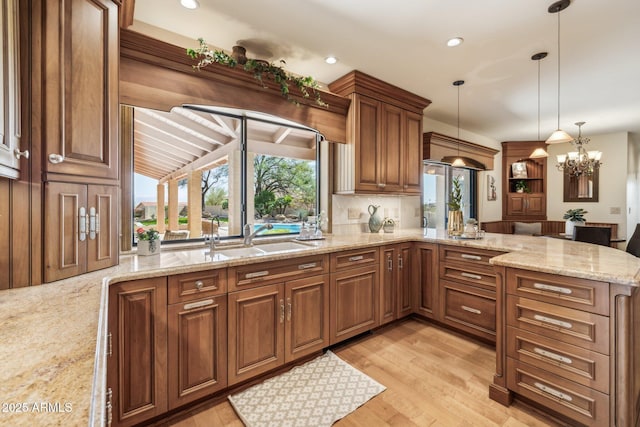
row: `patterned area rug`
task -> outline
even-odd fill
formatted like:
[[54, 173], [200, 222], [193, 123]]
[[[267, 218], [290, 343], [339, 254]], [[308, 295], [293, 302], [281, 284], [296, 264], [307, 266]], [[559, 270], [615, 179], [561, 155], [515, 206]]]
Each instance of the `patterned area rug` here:
[[291, 370], [283, 374], [265, 381], [233, 396], [229, 396], [229, 400], [241, 419], [247, 427], [302, 427], [306, 426], [315, 427], [330, 426], [336, 421], [353, 411], [373, 397], [385, 390], [385, 387], [348, 364], [328, 350], [324, 355]]

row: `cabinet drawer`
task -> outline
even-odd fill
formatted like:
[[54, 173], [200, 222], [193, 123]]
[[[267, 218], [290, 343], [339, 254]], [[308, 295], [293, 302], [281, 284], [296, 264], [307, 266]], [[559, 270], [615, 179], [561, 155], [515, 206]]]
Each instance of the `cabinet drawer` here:
[[609, 351], [609, 319], [603, 316], [515, 296], [507, 295], [507, 324], [514, 327], [534, 332], [558, 341], [571, 344], [608, 355]]
[[462, 262], [466, 265], [471, 265], [475, 264], [479, 265], [490, 266], [489, 259], [502, 254], [502, 252], [490, 251], [479, 249], [454, 246], [440, 245], [440, 262], [447, 262], [451, 261], [458, 262]]
[[604, 393], [609, 394], [609, 356], [564, 343], [522, 330], [508, 326], [507, 337], [507, 356], [543, 369], [554, 375], [560, 376], [585, 386], [596, 389]]
[[217, 269], [198, 272], [168, 276], [168, 303], [171, 304], [193, 300], [215, 295], [223, 294], [227, 292], [227, 269]]
[[549, 274], [513, 269], [508, 269], [506, 280], [508, 293], [555, 304], [608, 316], [609, 312], [609, 288], [608, 283], [576, 278], [572, 278]]
[[559, 413], [587, 426], [604, 426], [609, 425], [609, 399], [608, 395], [572, 382], [545, 371], [507, 357], [507, 387], [515, 392]]
[[231, 291], [295, 279], [328, 273], [328, 255], [316, 255], [269, 262], [232, 267], [228, 268], [229, 282], [229, 290]]
[[331, 254], [331, 272], [340, 271], [349, 268], [358, 267], [368, 265], [377, 265], [378, 261], [378, 255], [379, 251], [377, 247], [375, 248], [370, 248], [346, 251]]
[[474, 334], [495, 341], [496, 321], [496, 308], [495, 293], [482, 289], [446, 281], [441, 281], [441, 289], [443, 292], [442, 311], [446, 323]]
[[496, 276], [493, 267], [476, 264], [472, 264], [466, 265], [461, 263], [445, 262], [440, 264], [440, 277], [444, 279], [454, 280], [486, 288], [490, 290], [495, 290], [496, 284]]

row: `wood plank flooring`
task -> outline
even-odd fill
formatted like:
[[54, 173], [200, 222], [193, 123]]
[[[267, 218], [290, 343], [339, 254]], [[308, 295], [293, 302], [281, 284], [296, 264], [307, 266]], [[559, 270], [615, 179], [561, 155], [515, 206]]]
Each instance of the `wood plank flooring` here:
[[[519, 402], [513, 404], [507, 408], [488, 398], [488, 390], [495, 368], [495, 351], [492, 347], [433, 325], [415, 320], [408, 320], [380, 330], [357, 340], [331, 349], [340, 357], [387, 387], [385, 391], [333, 425], [341, 427], [408, 426], [503, 426], [508, 427], [531, 426], [563, 426], [555, 420]], [[176, 427], [244, 426], [227, 400], [188, 417], [169, 424]]]

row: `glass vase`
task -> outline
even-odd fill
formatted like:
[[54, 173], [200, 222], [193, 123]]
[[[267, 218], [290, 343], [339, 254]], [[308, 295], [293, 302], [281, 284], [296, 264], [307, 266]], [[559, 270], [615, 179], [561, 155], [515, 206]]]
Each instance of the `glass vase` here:
[[451, 237], [458, 237], [462, 235], [464, 231], [463, 213], [460, 209], [455, 211], [448, 211], [448, 235]]

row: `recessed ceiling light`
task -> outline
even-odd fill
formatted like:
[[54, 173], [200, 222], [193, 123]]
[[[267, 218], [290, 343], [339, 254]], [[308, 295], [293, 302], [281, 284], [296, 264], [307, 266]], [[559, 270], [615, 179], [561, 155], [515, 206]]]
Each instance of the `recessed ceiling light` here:
[[451, 47], [455, 47], [458, 46], [463, 43], [464, 39], [461, 37], [454, 37], [456, 38], [452, 38], [447, 41], [447, 46]]
[[325, 58], [325, 62], [328, 64], [334, 64], [338, 62], [338, 59], [336, 57], [332, 56], [329, 56]]
[[189, 9], [195, 9], [199, 7], [199, 2], [196, 0], [180, 0], [181, 5], [186, 8]]

